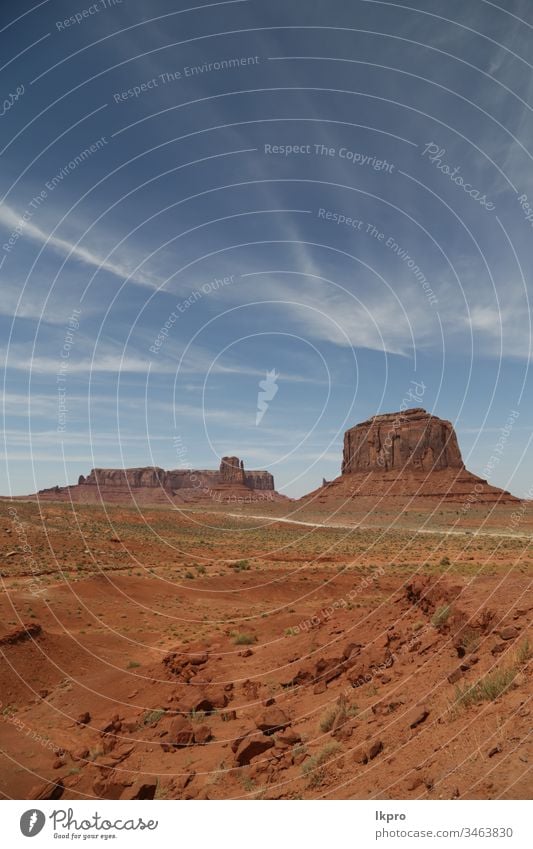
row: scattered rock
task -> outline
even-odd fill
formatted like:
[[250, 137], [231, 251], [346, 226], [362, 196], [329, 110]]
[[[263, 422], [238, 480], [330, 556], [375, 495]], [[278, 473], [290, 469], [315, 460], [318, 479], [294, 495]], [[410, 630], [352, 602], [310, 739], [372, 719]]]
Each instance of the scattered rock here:
[[255, 729], [249, 730], [234, 739], [231, 744], [231, 749], [233, 753], [236, 753], [239, 747], [245, 738], [249, 736], [257, 733]]
[[140, 778], [135, 781], [132, 786], [126, 789], [121, 796], [121, 800], [153, 800], [157, 789], [157, 780], [154, 778]]
[[91, 716], [89, 712], [87, 711], [79, 715], [78, 719], [76, 721], [78, 725], [85, 725], [89, 724], [91, 720]]
[[255, 719], [256, 727], [268, 735], [280, 730], [284, 729], [290, 724], [290, 720], [282, 709], [274, 705], [264, 709], [259, 713]]
[[127, 786], [125, 782], [121, 782], [112, 778], [109, 779], [99, 778], [93, 782], [92, 788], [94, 793], [100, 798], [110, 800], [118, 800], [121, 796]]
[[231, 721], [236, 720], [237, 716], [236, 711], [234, 710], [228, 710], [230, 711], [225, 711], [221, 713], [221, 717], [222, 721]]
[[430, 713], [429, 709], [424, 706], [415, 708], [410, 714], [408, 719], [410, 728], [413, 729], [422, 724], [426, 720]]
[[502, 629], [498, 632], [501, 639], [505, 641], [514, 640], [519, 636], [519, 632], [517, 628], [513, 626], [507, 626]]
[[105, 724], [100, 730], [102, 734], [109, 734], [116, 733], [120, 731], [122, 727], [122, 721], [118, 714], [115, 714], [108, 723]]
[[236, 763], [240, 766], [249, 764], [251, 760], [274, 746], [273, 739], [262, 734], [250, 734], [243, 739], [235, 753], [235, 757]]
[[212, 732], [210, 727], [206, 725], [201, 725], [194, 730], [194, 742], [200, 745], [205, 745], [212, 737]]
[[383, 751], [384, 747], [384, 743], [380, 740], [374, 742], [370, 747], [368, 751], [368, 760], [372, 760], [376, 757]]
[[276, 741], [284, 746], [291, 746], [296, 745], [301, 742], [301, 736], [296, 732], [289, 728], [276, 734]]
[[63, 781], [60, 777], [56, 782], [48, 781], [35, 786], [30, 792], [27, 799], [34, 800], [56, 800], [61, 798], [64, 792], [64, 785]]
[[179, 716], [172, 721], [169, 730], [168, 743], [176, 748], [181, 748], [194, 744], [194, 733], [192, 725], [185, 717]]
[[185, 695], [179, 697], [179, 709], [182, 713], [187, 715], [193, 712], [202, 712], [210, 714], [219, 709], [225, 708], [229, 700], [227, 692], [222, 688], [217, 686], [201, 688], [196, 685], [191, 685]]
[[491, 758], [502, 751], [502, 749], [501, 745], [496, 745], [489, 750], [487, 754], [488, 758]]
[[367, 753], [363, 746], [358, 746], [353, 752], [353, 758], [356, 763], [360, 764], [364, 764], [368, 763], [369, 758]]
[[462, 676], [462, 671], [460, 667], [457, 667], [453, 672], [449, 674], [447, 679], [449, 683], [456, 683]]

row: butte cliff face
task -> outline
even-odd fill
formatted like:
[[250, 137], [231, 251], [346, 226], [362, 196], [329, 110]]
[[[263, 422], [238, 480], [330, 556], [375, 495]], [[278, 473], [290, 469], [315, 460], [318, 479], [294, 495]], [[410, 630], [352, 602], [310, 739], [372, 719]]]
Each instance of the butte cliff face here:
[[330, 482], [324, 482], [322, 487], [303, 499], [310, 500], [317, 499], [319, 503], [368, 497], [391, 498], [424, 498], [480, 504], [518, 502], [515, 497], [471, 473], [464, 466], [455, 430], [450, 422], [428, 413], [423, 408], [415, 408], [388, 414], [378, 415], [353, 427], [345, 433], [341, 476]]
[[407, 470], [428, 472], [451, 468], [463, 470], [464, 466], [456, 435], [451, 423], [430, 414], [421, 408], [413, 408], [398, 413], [379, 415], [353, 427], [345, 433], [342, 469], [342, 474], [373, 471], [384, 472], [392, 470], [400, 471]]
[[158, 487], [165, 486], [165, 479], [166, 473], [162, 468], [156, 467], [140, 467], [142, 468], [118, 469], [106, 469], [96, 468], [91, 470], [90, 474], [85, 477], [81, 475], [78, 480], [78, 485], [86, 485], [134, 488], [143, 487]]
[[222, 457], [219, 472], [219, 482], [222, 484], [236, 484], [240, 486], [246, 486], [245, 482], [244, 463], [235, 456]]

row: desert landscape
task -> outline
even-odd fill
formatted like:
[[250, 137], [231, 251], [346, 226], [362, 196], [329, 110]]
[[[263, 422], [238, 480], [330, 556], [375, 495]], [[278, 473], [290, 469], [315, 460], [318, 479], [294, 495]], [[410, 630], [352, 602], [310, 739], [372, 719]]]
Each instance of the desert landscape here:
[[298, 500], [279, 495], [269, 472], [252, 471], [234, 454], [222, 458], [219, 470], [95, 469], [72, 485], [0, 501], [0, 623], [0, 795], [6, 799], [528, 799], [531, 793], [531, 739], [532, 503], [488, 484], [465, 469], [453, 425], [417, 407], [374, 417], [346, 430], [340, 476]]

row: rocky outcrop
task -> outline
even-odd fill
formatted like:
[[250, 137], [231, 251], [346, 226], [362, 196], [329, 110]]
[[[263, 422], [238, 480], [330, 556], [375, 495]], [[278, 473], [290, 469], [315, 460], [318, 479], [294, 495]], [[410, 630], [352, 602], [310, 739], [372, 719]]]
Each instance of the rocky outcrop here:
[[245, 471], [245, 482], [246, 486], [253, 490], [272, 491], [275, 489], [274, 484], [274, 479], [272, 474], [266, 471]]
[[245, 482], [244, 463], [235, 456], [229, 456], [227, 457], [223, 457], [221, 461], [219, 475], [219, 482], [222, 484], [235, 484], [243, 486], [246, 485]]
[[401, 412], [376, 416], [352, 428], [345, 433], [342, 469], [342, 474], [373, 471], [408, 470], [429, 472], [448, 468], [463, 469], [464, 467], [456, 435], [451, 423], [430, 414], [421, 408], [413, 408]]

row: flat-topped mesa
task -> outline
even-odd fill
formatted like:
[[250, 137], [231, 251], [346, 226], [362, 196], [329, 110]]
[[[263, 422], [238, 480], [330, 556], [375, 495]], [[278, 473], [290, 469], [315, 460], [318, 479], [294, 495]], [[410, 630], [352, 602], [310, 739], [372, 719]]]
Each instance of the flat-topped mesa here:
[[87, 476], [79, 475], [77, 486], [51, 488], [47, 490], [40, 490], [39, 497], [53, 499], [71, 499], [91, 503], [101, 500], [119, 503], [133, 499], [146, 504], [190, 501], [201, 502], [211, 499], [222, 501], [284, 500], [285, 497], [276, 492], [273, 475], [263, 470], [246, 470], [243, 462], [237, 456], [226, 456], [221, 459], [219, 468], [202, 470], [187, 468], [168, 470], [153, 466], [148, 467], [115, 469], [94, 468]]
[[218, 470], [199, 470], [187, 469], [165, 470], [159, 467], [146, 467], [122, 469], [112, 469], [94, 468], [87, 476], [79, 475], [78, 486], [91, 486], [121, 489], [158, 488], [171, 491], [188, 489], [201, 490], [219, 486], [244, 487], [253, 490], [274, 491], [274, 478], [269, 472], [261, 470], [245, 470], [243, 461], [236, 457], [223, 457]]
[[88, 485], [137, 488], [142, 487], [165, 487], [165, 480], [167, 473], [161, 467], [138, 467], [140, 468], [118, 469], [110, 469], [96, 468], [91, 470], [90, 474], [85, 477], [81, 475], [78, 480], [78, 485]]
[[429, 472], [447, 469], [463, 469], [464, 465], [455, 432], [451, 423], [430, 414], [421, 408], [413, 408], [395, 413], [377, 415], [345, 432], [342, 468], [342, 475], [365, 472], [412, 471]]

